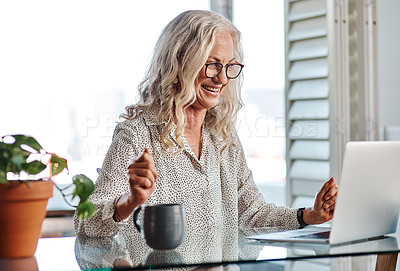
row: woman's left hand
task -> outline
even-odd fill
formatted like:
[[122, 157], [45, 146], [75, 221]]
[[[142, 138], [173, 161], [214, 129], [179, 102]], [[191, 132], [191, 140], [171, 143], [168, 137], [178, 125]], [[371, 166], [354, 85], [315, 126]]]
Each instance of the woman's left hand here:
[[332, 219], [336, 202], [338, 186], [332, 176], [327, 182], [325, 182], [316, 196], [315, 201], [313, 207], [306, 208], [303, 213], [303, 219], [306, 224], [318, 224], [326, 222]]

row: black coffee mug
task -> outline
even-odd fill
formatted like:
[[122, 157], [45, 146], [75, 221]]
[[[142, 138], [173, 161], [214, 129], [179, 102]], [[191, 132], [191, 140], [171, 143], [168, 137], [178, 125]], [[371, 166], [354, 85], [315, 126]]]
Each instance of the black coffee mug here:
[[[168, 250], [177, 248], [183, 241], [185, 236], [186, 228], [185, 213], [183, 205], [179, 204], [159, 204], [157, 205], [141, 205], [135, 209], [133, 219], [135, 225], [148, 246], [157, 250]], [[139, 224], [138, 221], [139, 213], [143, 208], [143, 222]]]

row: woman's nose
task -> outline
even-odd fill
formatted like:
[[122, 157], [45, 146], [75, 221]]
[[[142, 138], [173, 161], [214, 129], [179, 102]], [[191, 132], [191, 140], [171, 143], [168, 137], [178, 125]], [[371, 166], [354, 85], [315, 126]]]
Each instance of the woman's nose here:
[[229, 78], [227, 78], [225, 68], [219, 73], [219, 75], [217, 77], [213, 78], [216, 82], [224, 85], [228, 83], [229, 82]]

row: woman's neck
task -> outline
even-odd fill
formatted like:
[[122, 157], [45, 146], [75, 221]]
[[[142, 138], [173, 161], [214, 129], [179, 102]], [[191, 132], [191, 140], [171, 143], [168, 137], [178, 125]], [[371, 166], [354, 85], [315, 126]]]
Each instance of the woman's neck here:
[[199, 131], [201, 135], [201, 130], [206, 114], [206, 110], [196, 110], [190, 107], [186, 110], [186, 122], [185, 131], [197, 133]]
[[202, 126], [205, 118], [206, 112], [206, 110], [200, 111], [194, 110], [190, 108], [189, 107], [186, 111], [186, 125], [184, 131], [184, 135], [190, 147], [198, 159], [200, 159], [202, 141], [201, 143]]

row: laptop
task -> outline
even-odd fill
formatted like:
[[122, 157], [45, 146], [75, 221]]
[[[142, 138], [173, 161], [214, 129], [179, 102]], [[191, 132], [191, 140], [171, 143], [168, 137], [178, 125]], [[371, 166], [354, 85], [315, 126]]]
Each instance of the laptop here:
[[331, 226], [327, 227], [321, 226], [308, 226], [303, 229], [282, 232], [259, 234], [250, 236], [246, 238], [264, 241], [279, 242], [296, 242], [337, 244], [374, 239], [397, 231], [400, 211], [400, 141], [353, 141], [346, 144], [341, 177], [334, 215]]

